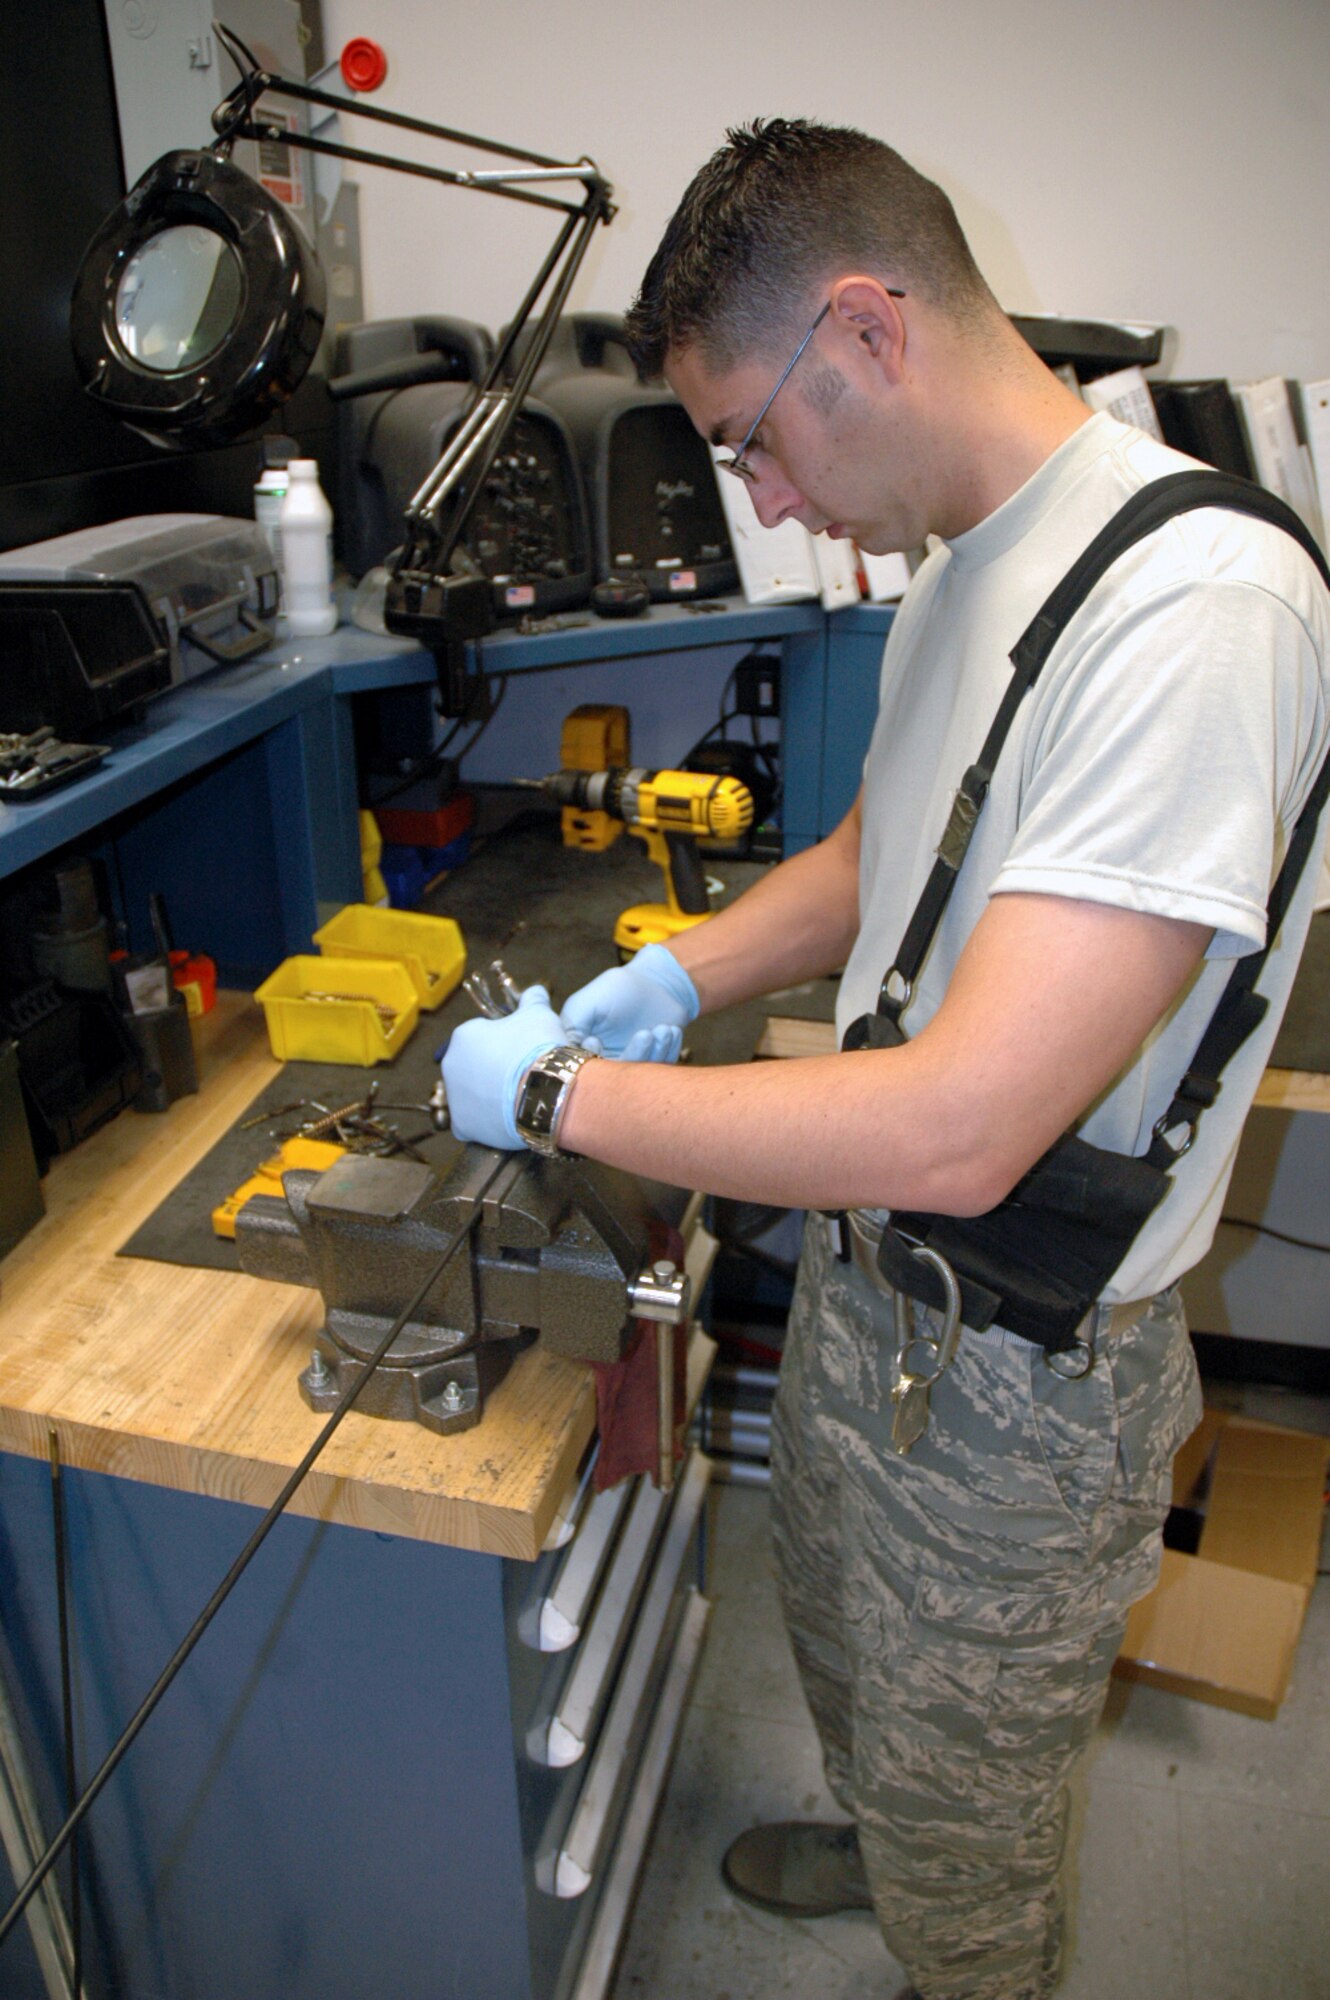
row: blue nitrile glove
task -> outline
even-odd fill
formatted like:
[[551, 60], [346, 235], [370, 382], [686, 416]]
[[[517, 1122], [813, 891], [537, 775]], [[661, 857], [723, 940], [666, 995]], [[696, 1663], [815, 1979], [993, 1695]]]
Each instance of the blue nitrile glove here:
[[452, 1132], [459, 1139], [497, 1148], [521, 1149], [523, 1145], [514, 1117], [519, 1083], [535, 1058], [568, 1039], [542, 985], [526, 987], [514, 1012], [497, 1019], [481, 1018], [466, 1021], [454, 1029], [441, 1065]]
[[682, 1029], [698, 1017], [701, 1003], [693, 981], [674, 955], [660, 944], [652, 943], [640, 949], [628, 963], [603, 972], [568, 998], [560, 1016], [565, 1040], [606, 1056], [636, 1061], [675, 1061], [682, 1045]]

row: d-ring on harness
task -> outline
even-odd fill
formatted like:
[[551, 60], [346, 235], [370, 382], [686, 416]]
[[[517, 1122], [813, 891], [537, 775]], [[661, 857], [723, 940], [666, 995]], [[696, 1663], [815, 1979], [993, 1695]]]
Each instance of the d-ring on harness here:
[[[1145, 1222], [1168, 1191], [1170, 1171], [1192, 1144], [1201, 1113], [1217, 1098], [1222, 1071], [1267, 1012], [1268, 1000], [1254, 990], [1314, 844], [1321, 811], [1330, 792], [1330, 760], [1326, 756], [1306, 796], [1268, 900], [1265, 947], [1238, 960], [1169, 1107], [1158, 1120], [1146, 1154], [1135, 1158], [1093, 1146], [1071, 1131], [1056, 1141], [1001, 1203], [984, 1215], [969, 1218], [892, 1211], [876, 1247], [876, 1268], [885, 1287], [944, 1313], [930, 1371], [909, 1368], [915, 1338], [901, 1344], [892, 1442], [906, 1452], [926, 1428], [928, 1389], [952, 1359], [959, 1323], [981, 1332], [995, 1326], [1038, 1344], [1057, 1372], [1075, 1377], [1093, 1366], [1094, 1336], [1140, 1307], [1104, 1307], [1102, 1295]], [[1131, 546], [1181, 512], [1217, 506], [1262, 518], [1289, 533], [1307, 553], [1330, 589], [1330, 566], [1296, 514], [1267, 490], [1215, 470], [1168, 475], [1138, 491], [1104, 527], [1047, 598], [1011, 652], [1013, 675], [978, 757], [962, 779], [928, 880], [881, 987], [876, 1011], [852, 1022], [841, 1044], [846, 1051], [899, 1046], [907, 1039], [900, 1021], [951, 894], [991, 784], [994, 767], [1017, 710], [1071, 618], [1113, 562]], [[853, 1215], [841, 1218], [841, 1256], [861, 1258], [864, 1225]]]

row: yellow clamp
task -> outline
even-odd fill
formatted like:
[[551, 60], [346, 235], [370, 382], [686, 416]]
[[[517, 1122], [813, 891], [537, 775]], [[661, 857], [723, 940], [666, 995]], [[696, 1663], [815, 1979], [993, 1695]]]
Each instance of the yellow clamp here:
[[283, 1142], [279, 1151], [261, 1164], [258, 1170], [212, 1211], [212, 1224], [215, 1235], [233, 1241], [236, 1233], [236, 1215], [249, 1199], [257, 1195], [279, 1196], [283, 1193], [281, 1175], [293, 1169], [322, 1171], [344, 1155], [346, 1149], [342, 1145], [297, 1136]]

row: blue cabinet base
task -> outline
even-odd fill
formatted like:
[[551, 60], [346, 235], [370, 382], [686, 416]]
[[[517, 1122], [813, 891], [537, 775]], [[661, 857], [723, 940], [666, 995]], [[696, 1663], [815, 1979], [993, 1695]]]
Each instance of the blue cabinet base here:
[[[500, 1559], [286, 1516], [277, 1526], [89, 1815], [82, 1842], [84, 1959], [90, 2000], [431, 2000], [454, 1993], [494, 2000], [550, 2000], [579, 1911], [540, 1912], [533, 1928], [509, 1690], [510, 1616]], [[66, 1472], [80, 1780], [96, 1769], [255, 1524], [253, 1509], [101, 1475]], [[49, 1472], [42, 1463], [4, 1454], [0, 1459], [0, 1653], [49, 1831], [60, 1825], [59, 1677]], [[0, 1987], [9, 2000], [46, 2000], [25, 1925], [4, 1946]]]

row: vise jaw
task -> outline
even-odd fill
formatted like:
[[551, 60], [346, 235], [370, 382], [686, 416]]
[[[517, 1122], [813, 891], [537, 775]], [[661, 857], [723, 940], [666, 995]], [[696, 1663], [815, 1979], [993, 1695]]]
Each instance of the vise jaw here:
[[414, 1420], [445, 1435], [477, 1424], [486, 1398], [520, 1348], [533, 1342], [558, 1355], [601, 1362], [618, 1361], [631, 1340], [638, 1312], [657, 1321], [684, 1321], [689, 1310], [688, 1279], [651, 1262], [652, 1211], [640, 1184], [629, 1176], [585, 1159], [513, 1154], [496, 1176], [494, 1151], [466, 1146], [445, 1175], [422, 1163], [350, 1154], [321, 1173], [295, 1170], [283, 1176], [284, 1198], [256, 1196], [237, 1215], [236, 1244], [242, 1269], [254, 1275], [318, 1288], [327, 1318], [298, 1386], [311, 1409], [330, 1410], [361, 1375], [395, 1320], [459, 1229], [470, 1232], [466, 1251], [450, 1260], [359, 1395], [357, 1408], [377, 1415]]

